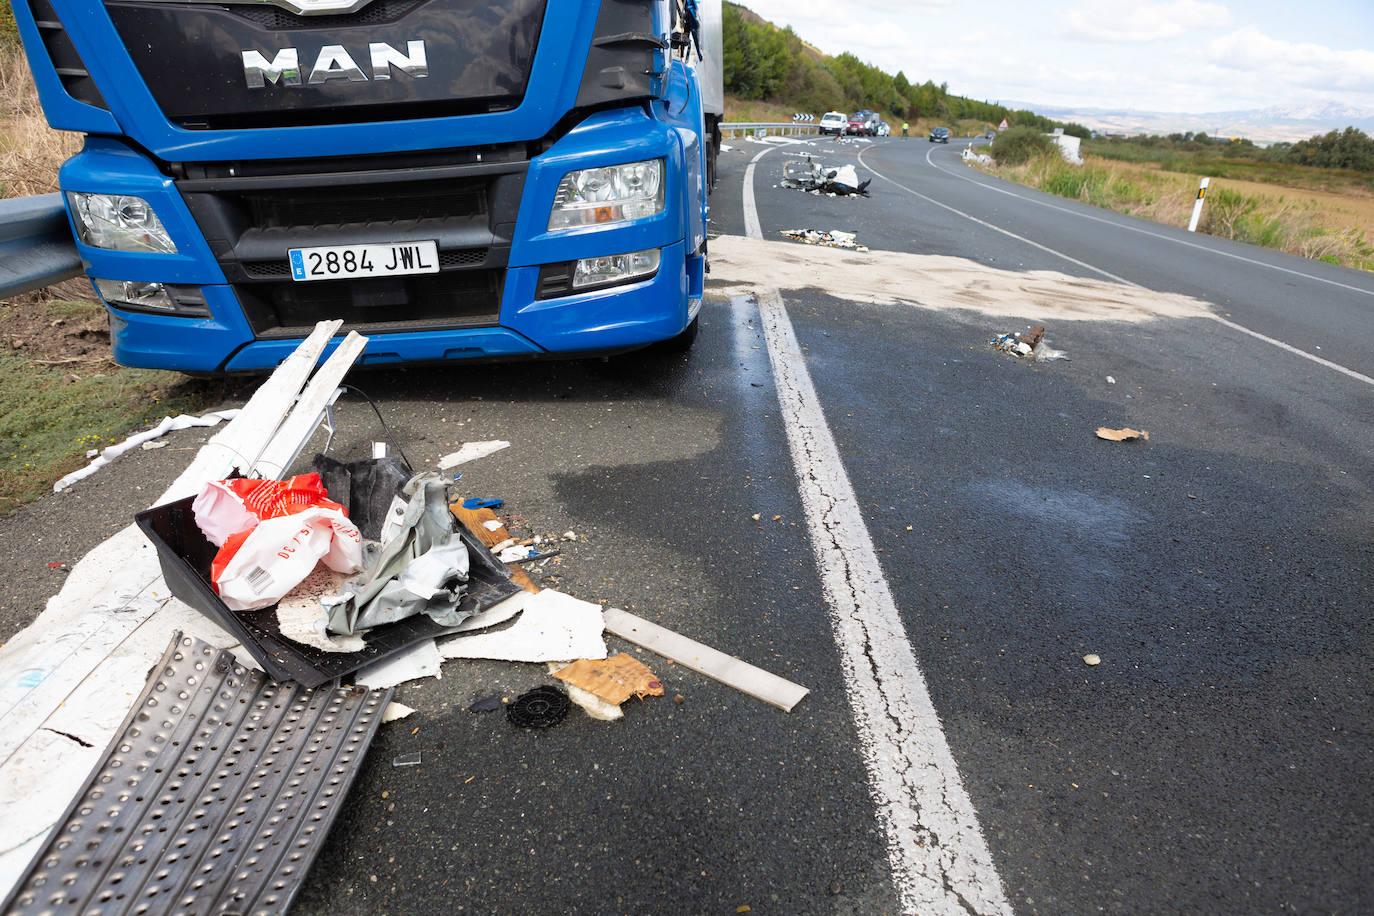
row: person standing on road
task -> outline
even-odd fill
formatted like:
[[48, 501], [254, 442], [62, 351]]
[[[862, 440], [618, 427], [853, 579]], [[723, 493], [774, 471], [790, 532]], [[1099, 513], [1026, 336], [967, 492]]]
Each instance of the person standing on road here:
[[902, 134], [904, 137], [908, 136], [909, 128], [909, 124], [905, 121], [902, 126]]

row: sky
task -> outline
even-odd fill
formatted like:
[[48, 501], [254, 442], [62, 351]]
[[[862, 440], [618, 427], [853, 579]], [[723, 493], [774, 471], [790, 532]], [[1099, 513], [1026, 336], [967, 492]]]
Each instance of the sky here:
[[781, 28], [790, 25], [798, 36], [831, 56], [847, 51], [893, 74], [900, 70], [913, 82], [947, 83], [952, 93], [985, 101], [1026, 103], [1044, 108], [1080, 108], [1195, 113], [1267, 108], [1275, 105], [1296, 108], [1332, 103], [1360, 110], [1374, 110], [1374, 0], [1064, 0], [735, 0]]

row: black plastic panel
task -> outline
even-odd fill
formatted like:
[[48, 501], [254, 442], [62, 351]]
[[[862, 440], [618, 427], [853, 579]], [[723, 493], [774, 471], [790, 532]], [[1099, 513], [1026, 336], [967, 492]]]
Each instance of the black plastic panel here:
[[[294, 680], [306, 687], [314, 687], [386, 657], [424, 639], [456, 632], [456, 628], [444, 628], [423, 615], [372, 628], [362, 634], [367, 648], [353, 653], [328, 652], [282, 637], [273, 608], [241, 613], [230, 610], [220, 599], [210, 581], [210, 565], [217, 551], [196, 525], [191, 507], [193, 496], [137, 513], [136, 522], [157, 550], [164, 578], [172, 594], [216, 623], [241, 641], [244, 647], [274, 680]], [[469, 551], [471, 580], [460, 608], [477, 613], [520, 591], [502, 564], [461, 525], [457, 528]]]
[[[276, 10], [263, 25], [226, 7], [153, 3], [106, 3], [107, 9], [129, 53], [167, 118], [188, 130], [289, 126], [427, 117], [507, 110], [518, 105], [524, 96], [544, 14], [544, 0], [426, 0], [387, 23], [366, 22], [365, 10], [349, 16], [296, 17]], [[375, 79], [369, 56], [370, 43], [384, 43], [404, 53], [410, 41], [423, 41], [429, 75], [421, 77], [388, 68], [388, 79]], [[284, 77], [255, 88], [245, 74], [243, 52], [256, 52], [269, 62], [288, 47], [296, 49], [301, 85], [287, 85]], [[366, 79], [335, 76], [316, 83], [309, 82], [323, 46], [342, 46]]]

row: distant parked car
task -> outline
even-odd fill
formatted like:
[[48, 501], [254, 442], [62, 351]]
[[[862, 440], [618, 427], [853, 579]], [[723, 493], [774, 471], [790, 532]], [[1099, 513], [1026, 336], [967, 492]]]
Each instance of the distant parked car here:
[[887, 122], [884, 121], [879, 124], [877, 132], [877, 136], [891, 136], [891, 125]]
[[848, 118], [843, 112], [831, 111], [823, 115], [819, 124], [819, 133], [823, 135], [828, 134], [840, 135], [845, 133], [848, 123]]
[[859, 136], [866, 135], [867, 131], [867, 122], [865, 118], [858, 114], [849, 116], [845, 132], [846, 135]]
[[939, 126], [932, 129], [928, 138], [930, 142], [935, 142], [948, 143], [950, 138], [950, 130], [946, 127]]

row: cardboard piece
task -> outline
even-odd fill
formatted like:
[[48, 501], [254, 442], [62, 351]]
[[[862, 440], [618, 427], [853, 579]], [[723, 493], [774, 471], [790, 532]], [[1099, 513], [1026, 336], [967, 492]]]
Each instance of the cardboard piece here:
[[628, 654], [623, 652], [603, 660], [579, 659], [561, 670], [554, 672], [554, 676], [572, 685], [587, 691], [603, 701], [617, 705], [622, 704], [631, 697], [660, 696], [664, 694], [663, 686], [649, 668]]
[[1103, 427], [1096, 430], [1097, 437], [1108, 441], [1125, 441], [1137, 439], [1148, 441], [1149, 437], [1148, 431], [1130, 428], [1114, 429]]
[[[475, 536], [489, 548], [513, 539], [509, 532], [490, 508], [472, 509], [465, 509], [460, 502], [450, 504], [450, 509], [458, 520]], [[511, 580], [528, 592], [537, 593], [540, 589], [519, 565], [508, 563], [506, 567], [510, 574]]]

